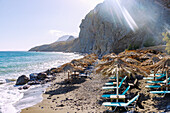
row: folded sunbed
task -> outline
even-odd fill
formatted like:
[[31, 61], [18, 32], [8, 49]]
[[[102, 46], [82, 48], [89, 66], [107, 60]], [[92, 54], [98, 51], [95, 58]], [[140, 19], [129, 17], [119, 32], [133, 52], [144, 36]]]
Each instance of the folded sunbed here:
[[166, 76], [166, 74], [161, 74], [161, 76], [157, 77], [146, 77], [142, 78], [147, 80], [150, 79], [155, 79], [153, 78], [158, 79], [160, 79]]
[[[110, 77], [110, 79], [117, 79], [117, 77]], [[121, 79], [122, 79], [122, 77], [118, 77]]]
[[[128, 105], [132, 104], [135, 100], [137, 100], [139, 96], [139, 94], [137, 95], [132, 99], [128, 102], [127, 103], [123, 102], [104, 102], [102, 105], [110, 107], [114, 107], [116, 108], [112, 111], [114, 112], [115, 111], [117, 107], [123, 107], [127, 110], [126, 108], [128, 107], [132, 107]], [[133, 107], [135, 108], [136, 104], [135, 103]]]
[[[101, 96], [104, 98], [110, 98], [111, 95], [117, 95], [115, 94], [106, 94]], [[125, 91], [121, 94], [118, 95], [125, 95], [130, 88], [130, 86], [128, 86]]]
[[[102, 89], [116, 89], [117, 87], [115, 86], [105, 86], [107, 87], [102, 87]], [[126, 75], [121, 81], [122, 82], [118, 85], [120, 86], [117, 86], [120, 88], [124, 81], [127, 77]]]
[[[147, 83], [166, 83], [166, 79], [163, 81], [147, 81]], [[167, 80], [168, 82], [170, 80], [170, 76]]]
[[170, 91], [150, 91], [150, 93], [155, 94], [163, 94], [170, 93]]
[[[149, 88], [161, 88], [163, 86], [159, 85], [147, 85], [144, 87]], [[170, 85], [170, 83], [166, 84], [169, 85]]]

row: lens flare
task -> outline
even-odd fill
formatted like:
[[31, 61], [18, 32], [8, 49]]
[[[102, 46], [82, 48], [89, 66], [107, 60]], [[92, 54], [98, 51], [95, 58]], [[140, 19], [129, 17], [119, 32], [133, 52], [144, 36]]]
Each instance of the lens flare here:
[[121, 5], [119, 0], [116, 0], [116, 4], [117, 4], [124, 17], [130, 28], [134, 31], [138, 29], [138, 27], [136, 23], [130, 14], [127, 10], [123, 5]]

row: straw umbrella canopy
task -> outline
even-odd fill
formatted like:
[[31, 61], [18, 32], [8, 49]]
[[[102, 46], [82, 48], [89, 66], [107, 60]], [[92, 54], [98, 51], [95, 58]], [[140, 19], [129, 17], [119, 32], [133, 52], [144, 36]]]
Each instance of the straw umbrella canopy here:
[[59, 68], [62, 70], [65, 72], [65, 71], [69, 71], [68, 74], [68, 80], [69, 78], [69, 73], [70, 71], [74, 71], [76, 67], [71, 63], [67, 63], [63, 65]]
[[121, 58], [117, 56], [116, 58], [111, 61], [102, 63], [96, 66], [96, 72], [98, 73], [102, 73], [103, 75], [107, 75], [109, 76], [113, 74], [112, 72], [114, 71], [117, 66], [118, 64], [119, 66], [121, 70], [121, 71], [133, 74], [141, 74], [145, 76], [149, 76], [147, 75], [151, 72], [150, 71], [140, 66], [137, 66], [133, 64], [131, 64], [127, 62]]
[[110, 54], [105, 55], [102, 57], [102, 61], [108, 61], [113, 59], [118, 56], [114, 53], [112, 53]]
[[118, 89], [119, 83], [119, 79], [120, 75], [123, 75], [121, 74], [125, 72], [128, 73], [133, 73], [131, 74], [139, 73], [145, 75], [145, 76], [149, 74], [147, 72], [149, 72], [148, 70], [146, 73], [146, 69], [145, 72], [143, 68], [142, 70], [142, 67], [139, 67], [132, 64], [128, 63], [120, 58], [120, 57], [117, 56], [116, 58], [109, 62], [108, 62], [101, 64], [98, 65], [97, 68], [96, 72], [98, 73], [100, 72], [104, 74], [104, 75], [108, 74], [106, 75], [115, 75], [117, 78], [117, 88], [116, 93], [118, 97], [119, 87]]
[[154, 80], [155, 78], [155, 74], [156, 74], [158, 70], [162, 70], [162, 74], [165, 70], [166, 72], [166, 80], [168, 77], [168, 72], [170, 69], [170, 56], [166, 56], [166, 57], [162, 59], [162, 60], [158, 62], [153, 65], [149, 66], [146, 66], [146, 68], [150, 69], [154, 69]]

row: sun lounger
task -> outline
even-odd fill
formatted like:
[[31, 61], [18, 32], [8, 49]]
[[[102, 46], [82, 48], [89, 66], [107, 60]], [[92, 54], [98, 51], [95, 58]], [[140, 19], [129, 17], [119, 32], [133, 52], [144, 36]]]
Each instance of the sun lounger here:
[[150, 91], [150, 93], [155, 94], [161, 94], [170, 93], [170, 91]]
[[[106, 85], [116, 85], [117, 82], [108, 82], [106, 83], [104, 84]], [[119, 83], [121, 83], [120, 81]], [[124, 84], [124, 83], [123, 82], [123, 84]]]
[[[106, 94], [101, 96], [104, 98], [110, 98], [111, 95], [117, 95], [115, 94]], [[125, 91], [121, 94], [118, 95], [125, 95], [130, 88], [130, 86], [128, 86]]]
[[114, 112], [115, 111], [117, 107], [123, 107], [127, 110], [126, 108], [129, 107], [134, 107], [135, 109], [136, 105], [135, 103], [134, 106], [128, 106], [134, 102], [136, 101], [134, 100], [137, 100], [139, 96], [139, 94], [137, 95], [132, 99], [128, 102], [127, 103], [123, 102], [105, 102], [101, 105], [103, 105], [107, 107], [114, 107], [116, 108], [112, 111]]
[[[159, 85], [147, 85], [144, 87], [149, 88], [160, 88], [164, 86]], [[169, 85], [170, 85], [170, 83], [166, 84]]]
[[[116, 89], [117, 87], [115, 86], [105, 86], [107, 87], [102, 87], [102, 89]], [[117, 86], [120, 88], [124, 81], [127, 77], [126, 75], [121, 81], [122, 82], [118, 85], [120, 86]]]
[[[111, 77], [108, 79], [116, 79], [116, 77]], [[121, 79], [122, 79], [122, 77], [118, 77]]]
[[[158, 77], [162, 75], [163, 74], [155, 74], [156, 77]], [[154, 74], [150, 74], [149, 77], [154, 77]]]
[[157, 77], [146, 77], [142, 78], [147, 80], [150, 79], [155, 79], [153, 78], [158, 79], [160, 79], [166, 76], [166, 74], [161, 74], [161, 76]]
[[[162, 81], [147, 81], [147, 83], [166, 83], [166, 80]], [[170, 76], [167, 80], [168, 82], [170, 80]]]

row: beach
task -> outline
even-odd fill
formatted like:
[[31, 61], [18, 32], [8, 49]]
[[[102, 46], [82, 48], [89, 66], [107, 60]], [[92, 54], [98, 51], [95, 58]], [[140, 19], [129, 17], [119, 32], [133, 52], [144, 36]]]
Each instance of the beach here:
[[[63, 83], [64, 79], [67, 79], [67, 76], [64, 75], [64, 73], [59, 73], [56, 77], [57, 79], [53, 82], [51, 86], [47, 88], [46, 92], [43, 95], [43, 101], [31, 107], [24, 109], [23, 109], [21, 113], [56, 113], [54, 112], [61, 113], [100, 113], [107, 112], [108, 109], [106, 107], [102, 106], [102, 103], [106, 100], [100, 97], [106, 91], [102, 90], [102, 86], [109, 80], [104, 77], [101, 77], [102, 75], [92, 73], [89, 77], [90, 78], [80, 79], [76, 80], [75, 83], [71, 84], [71, 85]], [[135, 110], [137, 112], [164, 112], [169, 111], [170, 101], [170, 97], [168, 94], [163, 98], [157, 96], [159, 95], [154, 95], [149, 93], [149, 89], [145, 89], [146, 81], [147, 80], [139, 80], [138, 87], [139, 88], [131, 88], [130, 91], [131, 96], [133, 96], [138, 93], [142, 94], [141, 95], [138, 105]]]
[[1, 51], [0, 54], [1, 59], [0, 60], [0, 93], [1, 91], [0, 98], [0, 112], [5, 113], [14, 113], [18, 112], [22, 109], [32, 106], [42, 101], [42, 95], [46, 88], [49, 84], [41, 84], [43, 81], [40, 84], [40, 81], [37, 81], [37, 84], [33, 82], [33, 83], [30, 82], [30, 84], [34, 84], [36, 85], [29, 85], [29, 84], [25, 85], [27, 89], [23, 89], [24, 85], [16, 85], [16, 81], [19, 76], [24, 75], [29, 78], [31, 78], [29, 76], [34, 73], [39, 73], [45, 71], [54, 67], [57, 67], [68, 62], [69, 62], [74, 59], [84, 57], [81, 55], [72, 53], [52, 52], [37, 52], [17, 51], [11, 51], [13, 52], [7, 51]]
[[[109, 81], [109, 79], [101, 74], [102, 73], [96, 74], [94, 68], [96, 63], [97, 65], [99, 60], [95, 60], [97, 61], [85, 71], [91, 72], [87, 78], [80, 78], [74, 79], [71, 83], [67, 83], [66, 81], [68, 77], [67, 73], [58, 73], [56, 74], [56, 78], [46, 90], [43, 95], [43, 100], [39, 103], [31, 107], [26, 108], [21, 111], [21, 113], [47, 113], [45, 112], [52, 113], [56, 112], [59, 113], [99, 113], [108, 112], [108, 108], [107, 108], [101, 104], [107, 100], [100, 97], [107, 92], [101, 88], [105, 83]], [[161, 97], [157, 94], [150, 94], [149, 91], [151, 90], [144, 87], [147, 85], [146, 80], [145, 80], [140, 76], [136, 76], [137, 79], [138, 77], [138, 83], [135, 87], [131, 87], [128, 93], [133, 98], [136, 94], [140, 93], [140, 97], [137, 102], [137, 105], [135, 109], [136, 112], [168, 112], [170, 109], [170, 98], [169, 94], [166, 94], [163, 98]], [[118, 111], [121, 112], [126, 112], [126, 110], [119, 109], [123, 111]], [[132, 109], [127, 109], [130, 110]]]

